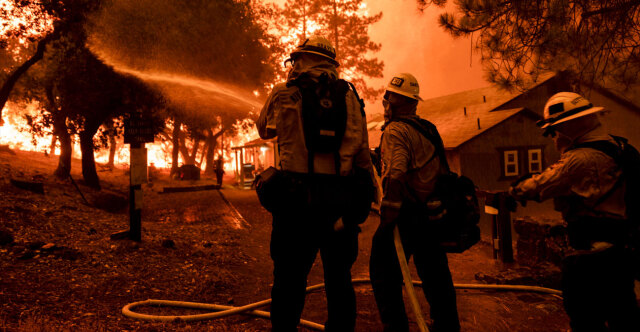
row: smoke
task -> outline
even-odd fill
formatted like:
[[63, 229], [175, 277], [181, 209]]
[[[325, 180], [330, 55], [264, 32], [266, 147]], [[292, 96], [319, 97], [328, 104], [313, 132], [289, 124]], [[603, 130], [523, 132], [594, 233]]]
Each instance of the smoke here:
[[[427, 99], [482, 87], [489, 85], [484, 79], [479, 55], [474, 53], [471, 61], [471, 43], [469, 38], [454, 39], [437, 24], [438, 16], [445, 11], [453, 12], [455, 8], [450, 4], [445, 10], [431, 5], [423, 13], [419, 13], [416, 0], [366, 0], [371, 13], [384, 12], [381, 21], [371, 26], [370, 33], [372, 40], [383, 45], [377, 56], [385, 63], [384, 78], [371, 80], [371, 86], [386, 85], [392, 76], [397, 73], [406, 72], [412, 73], [417, 78], [420, 85], [420, 94], [422, 98]], [[368, 111], [383, 112], [379, 102], [374, 105], [368, 106]]]

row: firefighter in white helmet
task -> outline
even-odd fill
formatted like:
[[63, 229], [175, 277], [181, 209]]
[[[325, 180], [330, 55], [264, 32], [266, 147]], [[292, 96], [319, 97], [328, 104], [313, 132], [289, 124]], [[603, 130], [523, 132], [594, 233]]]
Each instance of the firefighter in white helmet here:
[[622, 176], [622, 167], [616, 161], [622, 152], [622, 147], [629, 148], [625, 139], [607, 135], [597, 115], [604, 112], [605, 108], [593, 106], [584, 96], [571, 92], [561, 92], [552, 96], [547, 102], [544, 109], [544, 119], [538, 123], [544, 131], [544, 136], [552, 136], [556, 147], [561, 154], [561, 159], [541, 173], [519, 181], [508, 190], [516, 199], [541, 201], [553, 198], [557, 210], [561, 212], [567, 224], [570, 244], [577, 251], [564, 258], [563, 265], [562, 288], [565, 308], [573, 331], [640, 331], [640, 312], [635, 298], [633, 268], [625, 243], [628, 234], [625, 198], [625, 186]]
[[[456, 304], [456, 297], [448, 264], [446, 253], [440, 245], [439, 241], [420, 219], [420, 206], [425, 203], [433, 191], [437, 176], [446, 172], [443, 143], [433, 124], [416, 116], [418, 102], [422, 100], [419, 94], [419, 85], [414, 75], [402, 73], [394, 76], [389, 82], [383, 99], [385, 122], [380, 146], [382, 170], [383, 197], [381, 205], [381, 222], [373, 238], [370, 262], [370, 273], [374, 294], [385, 331], [409, 331], [402, 291], [402, 276], [393, 239], [393, 228], [398, 225], [407, 258], [413, 255], [417, 271], [423, 283], [424, 293], [430, 305], [433, 322], [433, 331], [458, 331], [460, 327]], [[410, 122], [430, 128], [431, 138], [426, 137]]]
[[271, 318], [273, 331], [296, 331], [304, 305], [307, 276], [319, 251], [323, 263], [328, 311], [326, 331], [353, 331], [355, 326], [356, 306], [350, 270], [357, 257], [359, 224], [366, 220], [376, 192], [369, 150], [364, 105], [351, 84], [338, 78], [335, 49], [327, 39], [319, 36], [312, 36], [302, 42], [291, 54], [292, 67], [285, 83], [276, 85], [267, 100], [256, 123], [260, 136], [265, 139], [277, 137], [279, 163], [276, 170], [271, 169], [258, 176], [256, 187], [261, 202], [273, 215], [273, 227], [271, 241], [271, 254], [274, 264], [274, 281], [272, 291]]

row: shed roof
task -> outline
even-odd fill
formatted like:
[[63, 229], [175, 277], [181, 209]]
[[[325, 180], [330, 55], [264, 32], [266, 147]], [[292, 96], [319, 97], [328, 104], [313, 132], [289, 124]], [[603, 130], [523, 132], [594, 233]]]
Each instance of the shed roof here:
[[258, 138], [248, 142], [241, 146], [232, 147], [232, 149], [239, 149], [252, 147], [261, 146], [265, 146], [269, 143], [275, 142], [277, 140], [274, 138], [268, 139], [264, 139]]

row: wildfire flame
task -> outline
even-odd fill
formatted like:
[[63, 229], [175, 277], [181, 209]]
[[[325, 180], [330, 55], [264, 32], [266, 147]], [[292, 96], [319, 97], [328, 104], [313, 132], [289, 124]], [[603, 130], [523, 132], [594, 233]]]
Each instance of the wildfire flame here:
[[[4, 126], [0, 126], [0, 145], [5, 145], [15, 150], [50, 153], [52, 140], [51, 133], [41, 136], [33, 136], [25, 115], [36, 117], [39, 111], [39, 104], [35, 102], [22, 107], [8, 102], [3, 111], [5, 122]], [[249, 118], [242, 121], [238, 120], [235, 125], [237, 135], [232, 137], [224, 137], [223, 144], [223, 157], [225, 170], [235, 171], [234, 155], [231, 150], [232, 147], [241, 146], [250, 141], [259, 138], [253, 122]], [[156, 168], [171, 168], [171, 158], [172, 146], [171, 142], [157, 139], [152, 143], [146, 143], [148, 165], [153, 163]], [[116, 144], [116, 149], [114, 157], [114, 165], [122, 167], [128, 167], [130, 154], [128, 146], [123, 143], [123, 138], [118, 138]], [[109, 148], [94, 151], [94, 156], [97, 163], [107, 164], [109, 156]], [[79, 139], [72, 134], [72, 158], [81, 159]], [[57, 143], [52, 155], [59, 156], [61, 150]], [[179, 155], [179, 164], [184, 163], [183, 156]], [[167, 128], [172, 130], [171, 123], [166, 123]], [[201, 159], [201, 154], [197, 159]]]

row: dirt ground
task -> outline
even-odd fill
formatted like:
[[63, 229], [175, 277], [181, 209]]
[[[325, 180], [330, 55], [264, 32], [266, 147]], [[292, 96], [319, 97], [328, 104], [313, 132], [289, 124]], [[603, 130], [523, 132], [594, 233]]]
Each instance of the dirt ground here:
[[[233, 305], [238, 306], [268, 298], [272, 280], [272, 264], [269, 256], [270, 216], [260, 205], [253, 191], [226, 186], [221, 190], [165, 194], [161, 193], [163, 187], [214, 183], [208, 178], [195, 182], [170, 181], [165, 177], [144, 186], [143, 233], [141, 243], [110, 239], [111, 234], [128, 229], [127, 201], [128, 193], [128, 176], [123, 169], [99, 171], [104, 189], [98, 193], [81, 184], [79, 161], [74, 161], [72, 175], [89, 204], [85, 203], [70, 180], [59, 180], [51, 175], [57, 162], [57, 158], [46, 158], [40, 153], [16, 151], [16, 156], [0, 151], [0, 228], [12, 236], [14, 241], [0, 246], [0, 331], [265, 331], [270, 327], [268, 320], [244, 316], [197, 322], [152, 323], [131, 319], [121, 314], [122, 307], [128, 303], [152, 298]], [[458, 305], [463, 331], [567, 331], [568, 322], [559, 297], [541, 294], [470, 290], [458, 290]], [[480, 283], [474, 278], [477, 273], [491, 274], [508, 268], [491, 259], [491, 247], [481, 243], [465, 253], [449, 255], [455, 283]], [[357, 285], [356, 290], [358, 305], [357, 331], [380, 331], [379, 319], [370, 285]], [[379, 220], [374, 213], [362, 227], [359, 257], [353, 268], [353, 278], [368, 278], [368, 263], [371, 239]], [[322, 290], [308, 295], [302, 318], [320, 323], [326, 319], [326, 305]], [[45, 195], [17, 188], [10, 183], [10, 179], [43, 182]], [[143, 307], [140, 312], [173, 315], [192, 313], [196, 311]], [[322, 270], [318, 258], [309, 277], [309, 285], [322, 283]], [[421, 295], [422, 306], [427, 311], [428, 305]], [[412, 318], [412, 331], [418, 329]]]

